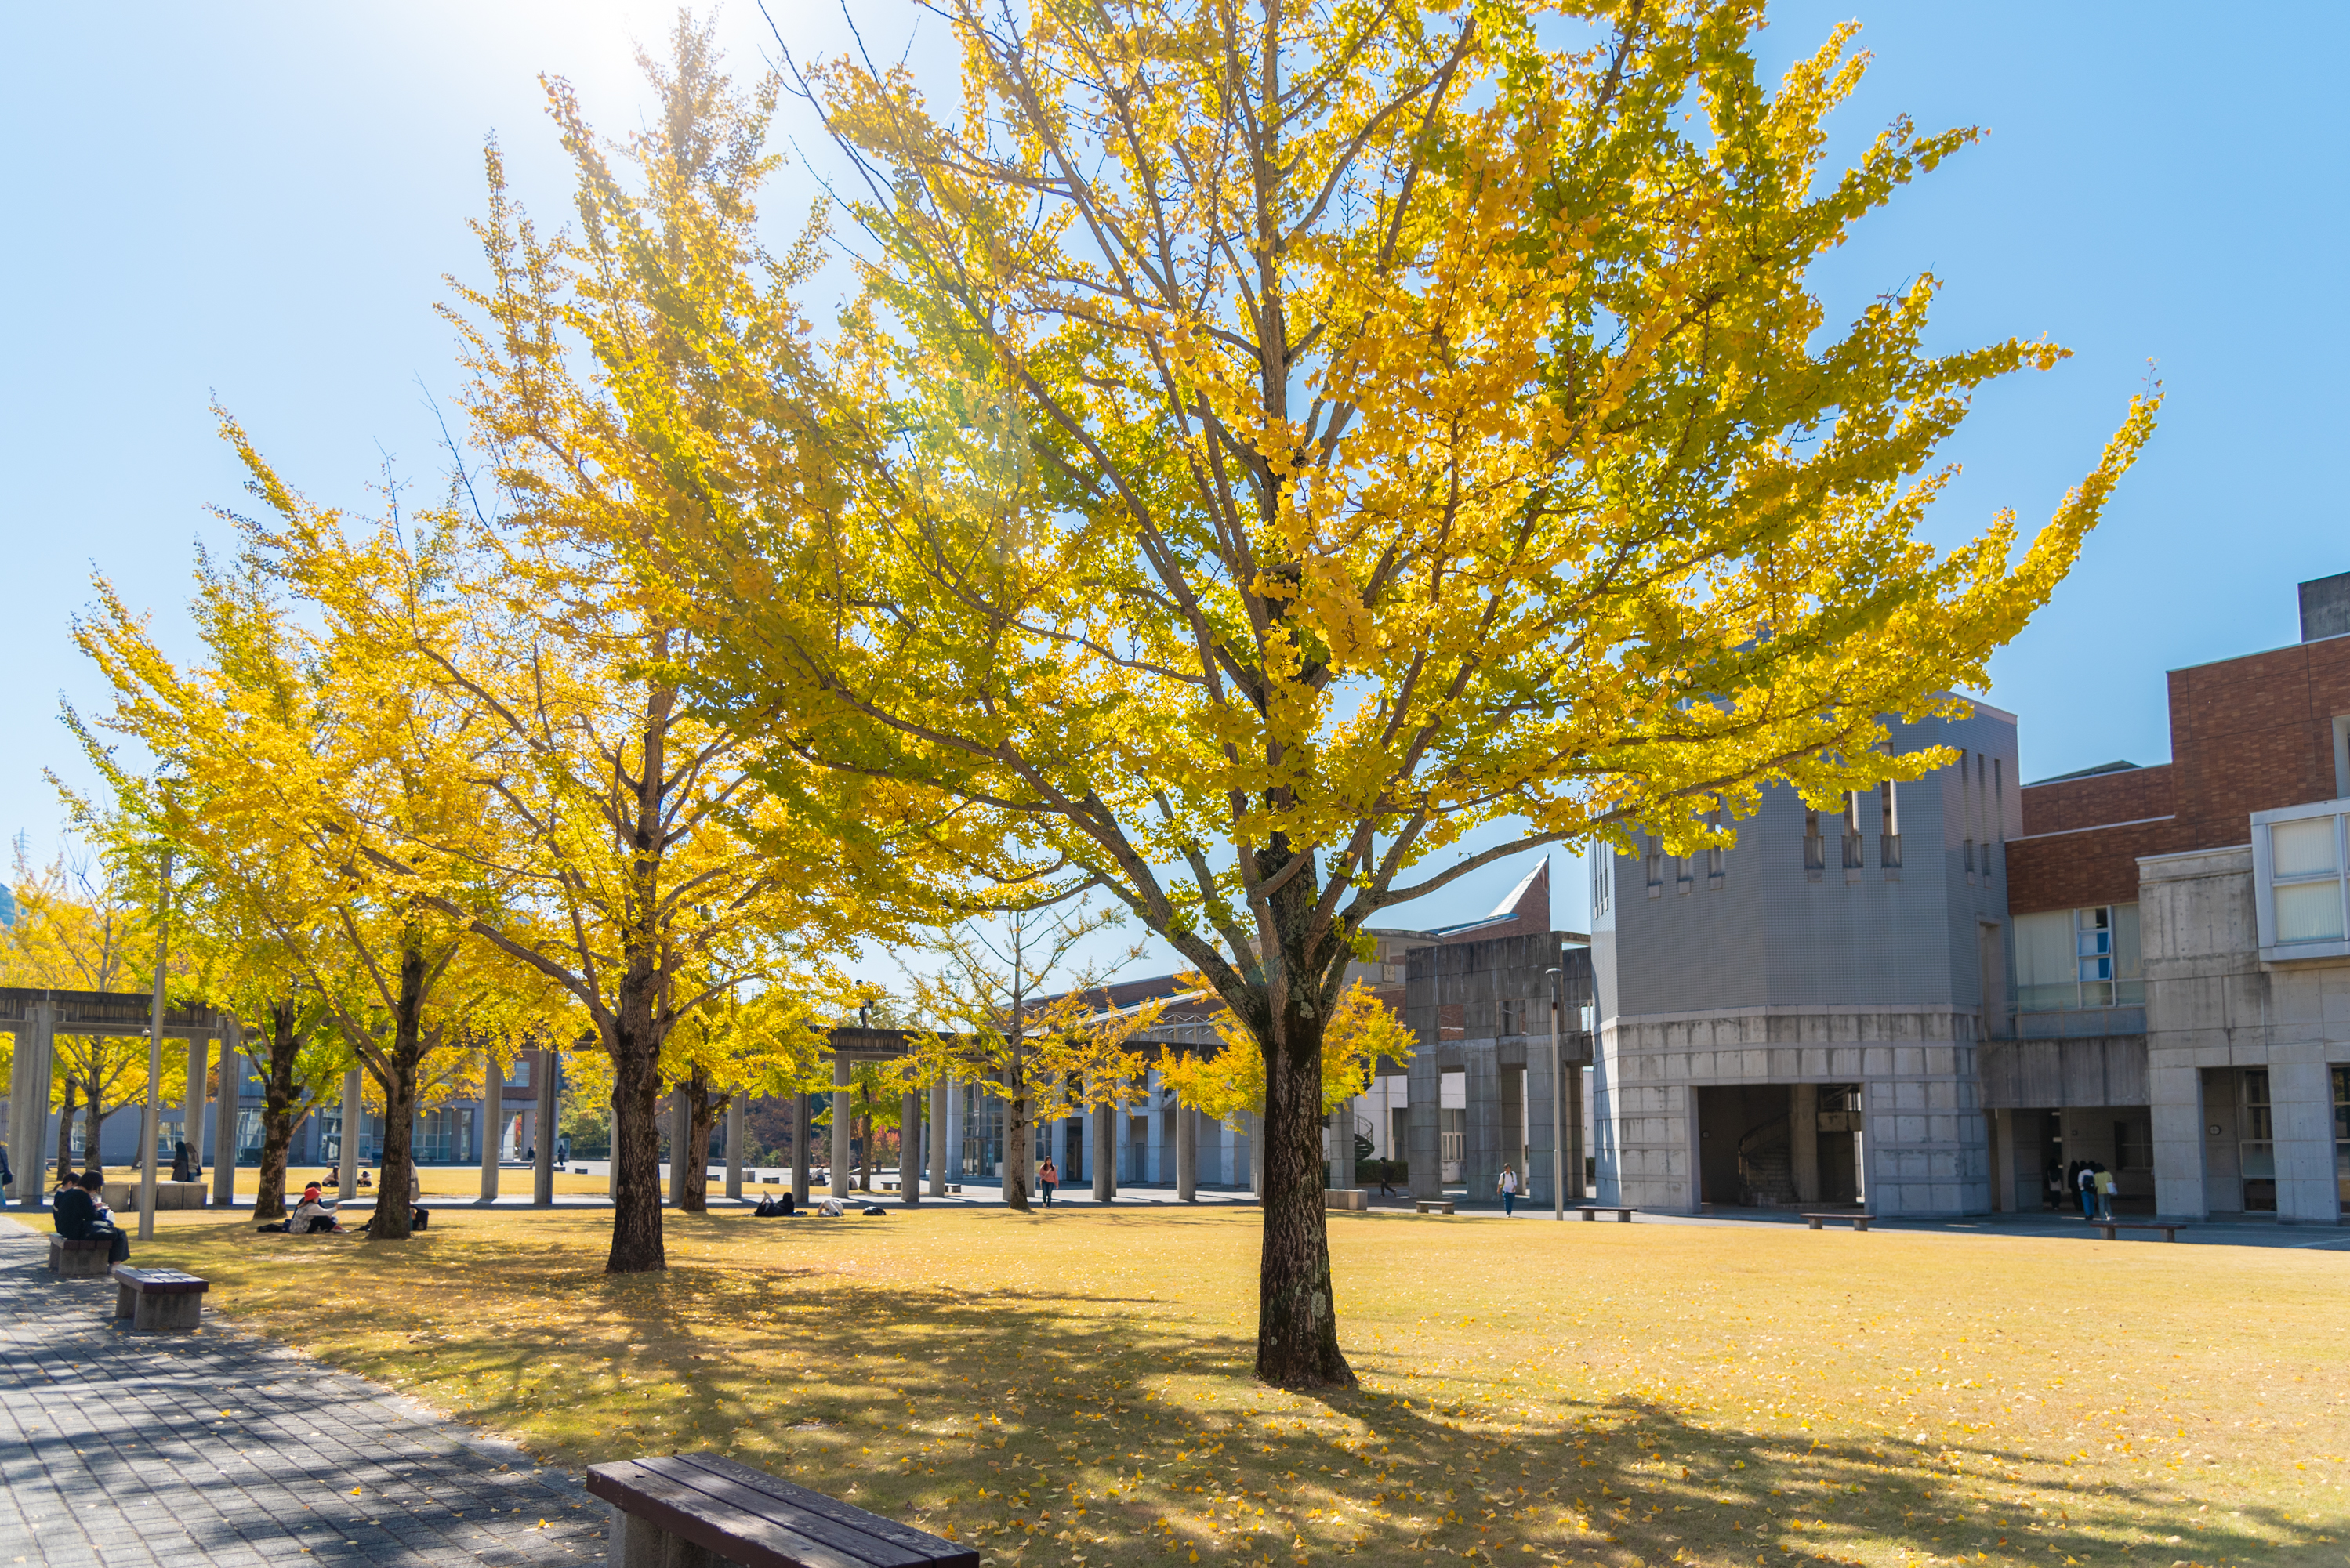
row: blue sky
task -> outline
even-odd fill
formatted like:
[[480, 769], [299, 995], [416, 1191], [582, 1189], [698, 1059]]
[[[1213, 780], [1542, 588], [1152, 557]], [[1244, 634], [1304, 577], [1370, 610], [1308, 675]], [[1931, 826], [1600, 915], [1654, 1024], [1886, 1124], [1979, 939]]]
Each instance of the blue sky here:
[[[242, 499], [206, 409], [215, 393], [313, 496], [359, 504], [384, 457], [430, 483], [435, 431], [424, 395], [452, 386], [449, 332], [432, 312], [445, 272], [471, 270], [483, 137], [498, 133], [522, 194], [550, 222], [565, 213], [566, 175], [542, 110], [537, 72], [567, 74], [599, 125], [625, 127], [646, 101], [629, 54], [632, 37], [658, 46], [671, 10], [606, 0], [494, 5], [0, 9], [0, 143], [8, 149], [0, 394], [0, 535], [5, 541], [12, 675], [0, 695], [0, 833], [27, 832], [36, 856], [55, 846], [59, 812], [42, 769], [86, 777], [57, 714], [59, 695], [94, 701], [96, 683], [68, 639], [94, 562], [176, 640], [193, 541], [224, 535], [204, 508]], [[2170, 393], [2162, 429], [2050, 608], [1996, 661], [1992, 701], [2019, 712], [2027, 779], [2120, 757], [2146, 763], [2168, 756], [2161, 671], [2294, 640], [2296, 580], [2350, 569], [2350, 545], [2330, 490], [2345, 408], [2344, 193], [2333, 77], [2350, 40], [2350, 7], [2277, 6], [2241, 28], [2205, 6], [1794, 5], [1776, 8], [1765, 45], [1776, 67], [1856, 16], [1875, 67], [1835, 126], [1837, 167], [1899, 111], [1929, 129], [1971, 121], [1991, 134], [1878, 216], [1819, 273], [1835, 318], [1926, 270], [1943, 280], [1939, 346], [2045, 333], [2076, 350], [2062, 369], [1989, 391], [1950, 452], [1968, 467], [1932, 524], [1939, 540], [1961, 538], [2005, 505], [2035, 527], [2089, 464], [2154, 360]], [[1499, 866], [1398, 919], [1430, 925], [1482, 913], [1523, 872]], [[837, 6], [775, 5], [794, 48], [822, 54], [845, 40]], [[738, 0], [720, 25], [748, 74], [765, 26]], [[909, 32], [884, 0], [857, 0], [870, 43], [895, 53]], [[1560, 919], [1576, 919], [1583, 878], [1559, 867]], [[794, 171], [770, 211], [795, 212], [810, 188]]]

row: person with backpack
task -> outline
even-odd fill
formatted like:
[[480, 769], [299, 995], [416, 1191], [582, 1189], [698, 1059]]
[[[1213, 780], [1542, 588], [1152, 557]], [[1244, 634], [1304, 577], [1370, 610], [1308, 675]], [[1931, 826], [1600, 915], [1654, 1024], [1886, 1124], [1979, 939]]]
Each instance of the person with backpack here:
[[2096, 1220], [2110, 1221], [2114, 1219], [2112, 1203], [2115, 1188], [2115, 1179], [2110, 1171], [2099, 1163], [2092, 1162], [2093, 1169], [2092, 1179], [2097, 1205]]
[[2074, 1180], [2085, 1220], [2092, 1220], [2095, 1218], [2096, 1194], [2095, 1182], [2095, 1168], [2094, 1162], [2083, 1161], [2079, 1166]]
[[1514, 1199], [1519, 1190], [1519, 1179], [1513, 1167], [1505, 1165], [1503, 1168], [1497, 1182], [1497, 1189], [1501, 1196], [1505, 1217], [1513, 1215]]
[[102, 1189], [103, 1177], [96, 1168], [85, 1170], [58, 1191], [53, 1200], [55, 1232], [69, 1240], [106, 1240], [110, 1242], [109, 1263], [124, 1262], [130, 1257], [129, 1237], [112, 1220], [109, 1212], [97, 1196]]

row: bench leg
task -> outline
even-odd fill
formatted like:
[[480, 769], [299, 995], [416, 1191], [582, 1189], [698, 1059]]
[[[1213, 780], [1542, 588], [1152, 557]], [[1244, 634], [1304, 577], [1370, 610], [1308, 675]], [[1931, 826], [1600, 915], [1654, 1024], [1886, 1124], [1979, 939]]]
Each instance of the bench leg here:
[[138, 1297], [131, 1325], [133, 1332], [166, 1332], [194, 1329], [200, 1325], [201, 1295], [190, 1293], [140, 1293]]
[[134, 1319], [139, 1294], [132, 1287], [127, 1284], [119, 1284], [117, 1306], [115, 1314], [118, 1319]]
[[663, 1532], [645, 1519], [626, 1512], [608, 1503], [608, 1568], [726, 1568], [726, 1561], [697, 1545]]

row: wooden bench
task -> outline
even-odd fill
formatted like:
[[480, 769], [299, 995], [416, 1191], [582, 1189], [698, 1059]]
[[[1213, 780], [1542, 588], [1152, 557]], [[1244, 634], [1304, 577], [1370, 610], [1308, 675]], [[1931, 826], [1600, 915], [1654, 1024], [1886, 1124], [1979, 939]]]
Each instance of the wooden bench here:
[[587, 1490], [610, 1506], [609, 1560], [612, 1568], [695, 1568], [723, 1563], [768, 1568], [979, 1568], [980, 1555], [974, 1549], [886, 1519], [731, 1460], [708, 1454], [677, 1454], [591, 1466], [588, 1470]]
[[2090, 1222], [2100, 1231], [2103, 1241], [2116, 1241], [2118, 1230], [2160, 1231], [2163, 1241], [2175, 1242], [2180, 1226], [2176, 1223], [2151, 1221], [2134, 1222], [2113, 1220], [2095, 1220]]
[[1456, 1212], [1455, 1200], [1451, 1199], [1415, 1199], [1416, 1212], [1421, 1214], [1437, 1213], [1451, 1215]]
[[1872, 1216], [1864, 1212], [1835, 1212], [1817, 1213], [1804, 1212], [1799, 1216], [1805, 1220], [1810, 1230], [1820, 1231], [1827, 1221], [1846, 1222], [1856, 1231], [1867, 1231]]
[[48, 1268], [61, 1278], [82, 1279], [88, 1278], [102, 1279], [109, 1277], [111, 1238], [73, 1239], [53, 1234], [49, 1237]]
[[120, 1287], [115, 1317], [130, 1320], [133, 1333], [193, 1329], [199, 1326], [202, 1296], [208, 1289], [208, 1281], [180, 1271], [138, 1269], [127, 1264], [115, 1265], [111, 1273]]
[[1631, 1206], [1578, 1205], [1575, 1211], [1584, 1221], [1595, 1221], [1600, 1214], [1613, 1214], [1618, 1222], [1628, 1223], [1633, 1214], [1638, 1210]]

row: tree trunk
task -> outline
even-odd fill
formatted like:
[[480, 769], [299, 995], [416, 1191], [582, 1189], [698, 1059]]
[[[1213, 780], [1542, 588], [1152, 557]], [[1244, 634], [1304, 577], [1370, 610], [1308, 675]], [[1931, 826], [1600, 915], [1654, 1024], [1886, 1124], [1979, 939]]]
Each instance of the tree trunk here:
[[1029, 1097], [1024, 1085], [1015, 1087], [1005, 1104], [1005, 1132], [1003, 1199], [1007, 1207], [1024, 1213], [1032, 1210], [1032, 1167], [1034, 1133]]
[[866, 1193], [870, 1193], [873, 1168], [877, 1162], [874, 1153], [874, 1125], [871, 1114], [868, 1110], [852, 1125], [859, 1135], [858, 1145], [858, 1190]]
[[612, 1146], [614, 1219], [607, 1273], [665, 1271], [657, 1106], [660, 1091], [658, 1064], [660, 1045], [655, 1012], [658, 982], [649, 958], [636, 958], [620, 981], [612, 1038], [607, 1042], [614, 1064]]
[[[254, 1215], [256, 1220], [282, 1220], [286, 1217], [285, 1189], [290, 1146], [295, 1129], [293, 1067], [299, 1044], [295, 1029], [295, 1005], [289, 998], [271, 1003], [265, 1017], [265, 1060], [264, 1065], [263, 1137]], [[358, 1136], [357, 1128], [346, 1126], [341, 1136], [348, 1140]]]
[[1286, 1049], [1267, 1042], [1258, 1376], [1283, 1387], [1353, 1386], [1357, 1381], [1338, 1347], [1322, 1179], [1320, 1017], [1287, 1019]]
[[65, 1076], [63, 1110], [59, 1119], [57, 1147], [57, 1181], [62, 1184], [73, 1176], [70, 1148], [70, 1134], [73, 1116], [76, 1107], [78, 1081], [69, 1074]]
[[680, 1207], [682, 1211], [700, 1213], [707, 1210], [707, 1172], [714, 1115], [709, 1075], [704, 1068], [697, 1067], [679, 1091], [686, 1096], [689, 1111], [689, 1129], [686, 1147], [674, 1155], [683, 1161]]
[[1005, 1205], [1018, 1212], [1032, 1211], [1034, 1134], [1026, 1074], [1024, 1034], [1021, 1024], [1015, 1021], [1004, 1084], [1006, 1089], [1003, 1190]]
[[103, 1171], [104, 1166], [100, 1140], [104, 1113], [102, 1108], [103, 1088], [101, 1081], [94, 1075], [90, 1081], [90, 1096], [86, 1109], [85, 1125], [85, 1168]]
[[413, 1174], [412, 1135], [418, 1098], [417, 1075], [424, 1046], [421, 1021], [427, 961], [421, 932], [411, 928], [403, 933], [398, 995], [391, 1047], [369, 1064], [385, 1096], [384, 1133], [376, 1209], [367, 1231], [374, 1240], [407, 1240], [411, 1234], [412, 1219], [409, 1195]]

